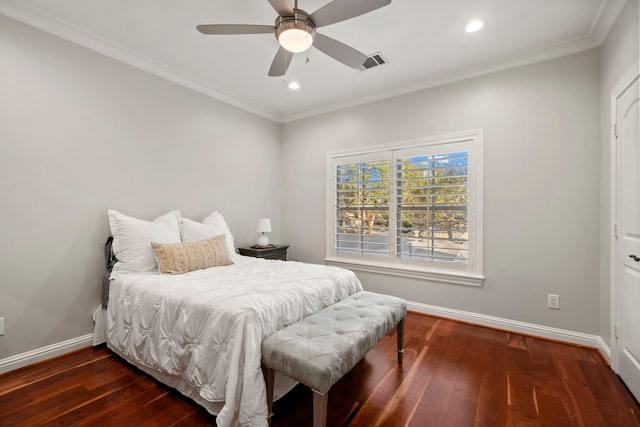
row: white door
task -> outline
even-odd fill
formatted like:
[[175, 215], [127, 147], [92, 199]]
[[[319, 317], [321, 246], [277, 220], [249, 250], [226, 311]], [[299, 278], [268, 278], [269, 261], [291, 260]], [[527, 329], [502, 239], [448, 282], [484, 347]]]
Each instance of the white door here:
[[617, 343], [618, 373], [638, 400], [640, 400], [640, 142], [639, 138], [640, 116], [640, 96], [638, 74], [636, 70], [631, 76], [630, 82], [622, 87], [620, 93], [615, 102], [617, 167], [617, 183], [616, 188], [618, 237], [616, 246], [617, 290]]

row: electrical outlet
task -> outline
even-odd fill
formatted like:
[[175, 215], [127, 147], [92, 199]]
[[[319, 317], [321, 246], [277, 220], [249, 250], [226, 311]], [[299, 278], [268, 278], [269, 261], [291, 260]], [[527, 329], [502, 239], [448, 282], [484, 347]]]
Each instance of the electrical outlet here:
[[558, 309], [560, 308], [559, 303], [559, 295], [553, 294], [548, 294], [548, 308], [554, 309]]
[[4, 317], [0, 317], [0, 336], [5, 334], [4, 323]]

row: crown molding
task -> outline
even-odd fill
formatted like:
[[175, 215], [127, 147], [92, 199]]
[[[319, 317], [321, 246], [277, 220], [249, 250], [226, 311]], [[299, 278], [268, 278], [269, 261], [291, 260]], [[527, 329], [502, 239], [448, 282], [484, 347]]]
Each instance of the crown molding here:
[[475, 65], [458, 72], [448, 73], [416, 84], [400, 87], [347, 102], [338, 102], [326, 107], [309, 110], [294, 114], [282, 114], [268, 107], [243, 98], [154, 60], [130, 49], [28, 6], [12, 0], [0, 0], [0, 13], [8, 17], [132, 66], [235, 107], [262, 117], [277, 123], [286, 123], [398, 96], [484, 75], [579, 52], [600, 46], [609, 34], [629, 0], [602, 0], [588, 32], [584, 36], [513, 55], [498, 62], [494, 61]]
[[601, 5], [591, 25], [588, 35], [594, 39], [598, 46], [602, 44], [608, 36], [629, 0], [601, 0]]
[[574, 39], [567, 40], [540, 48], [521, 52], [498, 61], [483, 62], [470, 66], [458, 71], [448, 72], [413, 85], [404, 86], [387, 91], [379, 92], [371, 96], [358, 98], [354, 101], [334, 104], [330, 107], [311, 110], [293, 115], [288, 115], [283, 118], [284, 123], [308, 118], [340, 110], [429, 89], [494, 73], [524, 66], [577, 53], [598, 47], [596, 42], [592, 37], [585, 36]]
[[19, 4], [10, 0], [5, 0], [0, 3], [0, 13], [10, 18], [91, 50], [169, 81], [246, 111], [276, 122], [282, 122], [282, 117], [274, 111], [264, 106], [258, 105], [246, 99], [243, 99], [215, 86], [168, 66], [100, 36], [77, 27], [72, 24], [49, 15], [23, 4]]
[[334, 104], [330, 107], [311, 110], [297, 114], [287, 115], [282, 119], [285, 123], [304, 119], [336, 111], [382, 100], [444, 85], [473, 78], [577, 53], [598, 47], [605, 41], [629, 0], [602, 0], [599, 8], [587, 33], [582, 36], [558, 42], [538, 48], [524, 51], [497, 61], [476, 64], [459, 71], [449, 72], [431, 79], [416, 84], [378, 93], [372, 96], [359, 98], [354, 101]]

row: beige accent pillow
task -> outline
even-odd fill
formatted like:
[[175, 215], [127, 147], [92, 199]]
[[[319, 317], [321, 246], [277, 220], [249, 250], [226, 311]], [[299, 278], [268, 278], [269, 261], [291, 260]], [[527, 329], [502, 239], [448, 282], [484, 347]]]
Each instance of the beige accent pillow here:
[[219, 266], [224, 266], [232, 264], [228, 251], [226, 242], [225, 235], [219, 235], [208, 239], [195, 242], [171, 243], [173, 244], [152, 243], [157, 256], [159, 270], [163, 273], [175, 274], [179, 274], [200, 269]]

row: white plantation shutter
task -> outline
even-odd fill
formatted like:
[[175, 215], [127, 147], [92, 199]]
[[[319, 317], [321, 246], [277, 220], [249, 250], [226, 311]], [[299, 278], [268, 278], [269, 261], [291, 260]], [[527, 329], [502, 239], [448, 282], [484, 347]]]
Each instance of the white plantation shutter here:
[[356, 269], [415, 277], [427, 277], [449, 283], [479, 285], [482, 281], [482, 131], [465, 133], [404, 143], [397, 143], [329, 154], [327, 245], [327, 262]]
[[397, 191], [396, 204], [396, 253], [399, 258], [408, 259], [420, 259], [428, 261], [467, 263], [469, 258], [468, 235], [468, 152], [445, 153], [427, 154], [403, 157], [401, 152], [396, 160]]
[[389, 190], [390, 186], [389, 175], [390, 161], [386, 160], [359, 161], [351, 162], [345, 158], [346, 162], [335, 166], [335, 251], [339, 253], [381, 256], [388, 256], [389, 250]]

